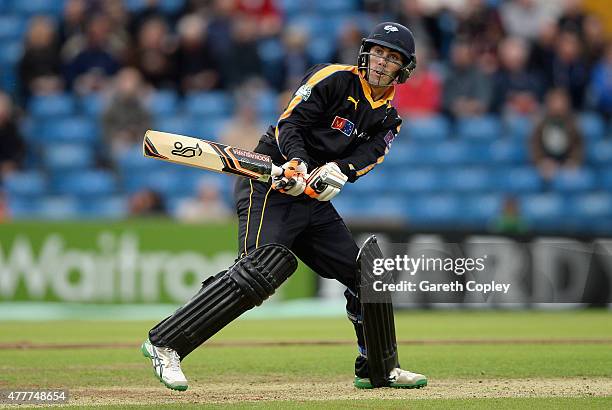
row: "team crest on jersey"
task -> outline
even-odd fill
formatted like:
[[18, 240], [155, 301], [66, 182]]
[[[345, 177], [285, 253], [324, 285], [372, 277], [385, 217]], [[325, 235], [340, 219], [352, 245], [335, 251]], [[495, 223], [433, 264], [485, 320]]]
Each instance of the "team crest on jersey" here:
[[336, 129], [340, 131], [347, 136], [350, 136], [355, 128], [355, 127], [354, 123], [347, 119], [337, 116], [336, 115], [331, 125], [331, 129]]
[[301, 96], [303, 101], [307, 101], [310, 96], [312, 91], [312, 87], [308, 84], [304, 84], [296, 91], [295, 95], [297, 96]]

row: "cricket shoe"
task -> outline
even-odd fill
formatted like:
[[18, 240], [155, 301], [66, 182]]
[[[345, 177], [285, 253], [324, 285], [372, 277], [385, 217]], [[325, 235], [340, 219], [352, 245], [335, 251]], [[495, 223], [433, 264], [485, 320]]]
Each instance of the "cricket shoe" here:
[[[398, 367], [392, 370], [389, 377], [389, 387], [394, 388], [405, 388], [409, 389], [414, 388], [421, 388], [427, 386], [427, 379], [424, 375], [404, 370]], [[361, 389], [369, 389], [373, 388], [369, 378], [361, 378], [355, 375], [354, 386]]]
[[144, 356], [151, 359], [154, 372], [157, 378], [167, 387], [174, 390], [178, 390], [182, 391], [187, 390], [188, 386], [187, 380], [180, 367], [180, 358], [176, 351], [170, 348], [164, 347], [160, 347], [153, 345], [148, 339], [141, 344], [141, 350]]

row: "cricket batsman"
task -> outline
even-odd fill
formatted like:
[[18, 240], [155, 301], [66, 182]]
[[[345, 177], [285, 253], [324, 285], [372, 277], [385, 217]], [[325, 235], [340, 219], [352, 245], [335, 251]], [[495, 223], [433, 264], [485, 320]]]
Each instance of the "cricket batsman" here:
[[346, 286], [347, 314], [355, 329], [359, 354], [356, 359], [354, 385], [359, 388], [387, 387], [416, 388], [427, 385], [426, 376], [399, 368], [392, 305], [380, 303], [366, 303], [360, 299], [359, 278], [369, 272], [360, 272], [376, 254], [383, 256], [375, 241], [368, 240], [360, 249], [330, 200], [339, 194], [346, 181], [354, 183], [382, 162], [401, 126], [401, 120], [391, 102], [394, 96], [394, 86], [405, 82], [416, 67], [415, 42], [410, 30], [398, 23], [386, 22], [377, 25], [361, 45], [357, 65], [319, 64], [309, 70], [275, 126], [270, 126], [254, 151], [270, 156], [276, 164], [282, 164], [283, 174], [265, 182], [241, 178], [236, 185], [235, 196], [239, 225], [239, 257], [233, 266], [205, 280], [200, 290], [189, 302], [151, 329], [141, 348], [144, 355], [151, 360], [156, 375], [169, 389], [186, 390], [188, 383], [180, 365], [187, 355], [244, 312], [262, 303], [296, 270], [298, 257], [320, 276], [337, 280]]

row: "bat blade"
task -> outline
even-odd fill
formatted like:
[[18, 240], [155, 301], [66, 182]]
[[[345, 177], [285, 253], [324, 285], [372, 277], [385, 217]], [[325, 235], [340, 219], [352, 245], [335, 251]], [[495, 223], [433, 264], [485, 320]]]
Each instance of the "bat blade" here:
[[261, 181], [268, 181], [271, 175], [279, 174], [279, 168], [273, 164], [272, 159], [266, 155], [214, 142], [192, 137], [176, 134], [152, 130], [148, 130], [144, 136], [143, 147], [144, 156], [175, 163], [199, 168], [217, 172], [236, 175]]

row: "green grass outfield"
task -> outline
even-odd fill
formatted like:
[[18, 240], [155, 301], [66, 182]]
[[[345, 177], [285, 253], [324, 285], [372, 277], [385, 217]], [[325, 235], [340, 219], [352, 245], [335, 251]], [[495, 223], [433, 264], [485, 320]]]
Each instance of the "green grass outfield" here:
[[603, 310], [552, 312], [510, 311], [437, 311], [401, 312], [396, 319], [401, 362], [404, 367], [427, 374], [430, 385], [422, 390], [377, 389], [368, 391], [356, 390], [351, 385], [355, 350], [352, 328], [346, 319], [334, 318], [255, 320], [240, 320], [232, 324], [184, 361], [183, 368], [190, 382], [189, 390], [180, 393], [167, 390], [155, 378], [148, 362], [140, 355], [139, 345], [154, 322], [98, 321], [0, 322], [0, 389], [65, 388], [70, 390], [70, 407], [141, 408], [312, 408], [320, 409], [395, 408], [612, 408], [612, 312]]

